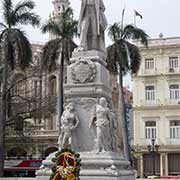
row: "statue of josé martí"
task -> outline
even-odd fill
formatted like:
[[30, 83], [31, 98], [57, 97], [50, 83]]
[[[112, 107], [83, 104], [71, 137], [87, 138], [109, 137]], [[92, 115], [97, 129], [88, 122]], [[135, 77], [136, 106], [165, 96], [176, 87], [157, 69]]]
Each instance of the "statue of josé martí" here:
[[80, 45], [77, 50], [80, 51], [94, 50], [92, 49], [98, 50], [102, 52], [105, 52], [105, 43], [104, 32], [107, 26], [107, 20], [104, 13], [105, 9], [105, 7], [103, 1], [104, 0], [81, 0], [81, 8], [78, 26], [78, 32], [80, 35]]

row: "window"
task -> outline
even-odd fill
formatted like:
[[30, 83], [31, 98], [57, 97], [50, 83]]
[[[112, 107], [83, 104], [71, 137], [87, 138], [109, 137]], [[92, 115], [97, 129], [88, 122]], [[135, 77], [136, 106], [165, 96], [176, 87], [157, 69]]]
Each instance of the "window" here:
[[174, 121], [170, 121], [170, 138], [173, 139], [179, 139], [180, 137], [180, 120], [172, 120]]
[[179, 57], [169, 57], [169, 66], [170, 70], [173, 70], [174, 68], [178, 68], [178, 63], [179, 65], [178, 58]]
[[170, 86], [170, 99], [179, 99], [179, 85], [175, 84], [171, 85]]
[[145, 59], [145, 69], [148, 70], [154, 69], [154, 59], [152, 58], [148, 59]]
[[145, 99], [148, 100], [155, 100], [155, 87], [153, 85], [149, 85], [145, 87]]
[[52, 95], [56, 95], [57, 92], [56, 87], [57, 89], [56, 81], [56, 77], [55, 76], [51, 76], [50, 79], [49, 89], [49, 93]]
[[154, 121], [148, 121], [146, 122], [145, 123], [145, 138], [148, 139], [156, 139], [156, 122]]
[[34, 94], [33, 94], [36, 98], [38, 96], [39, 86], [39, 80], [34, 80], [33, 82], [33, 86]]

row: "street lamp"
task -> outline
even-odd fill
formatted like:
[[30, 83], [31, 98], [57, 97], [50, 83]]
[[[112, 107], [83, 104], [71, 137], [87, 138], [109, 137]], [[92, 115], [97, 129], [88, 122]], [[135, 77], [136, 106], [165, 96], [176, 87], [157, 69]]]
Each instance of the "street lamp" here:
[[159, 145], [155, 144], [155, 139], [151, 139], [151, 145], [148, 145], [148, 150], [151, 155], [152, 155], [153, 161], [153, 175], [156, 175], [155, 165], [156, 161], [155, 163], [156, 154], [158, 153]]

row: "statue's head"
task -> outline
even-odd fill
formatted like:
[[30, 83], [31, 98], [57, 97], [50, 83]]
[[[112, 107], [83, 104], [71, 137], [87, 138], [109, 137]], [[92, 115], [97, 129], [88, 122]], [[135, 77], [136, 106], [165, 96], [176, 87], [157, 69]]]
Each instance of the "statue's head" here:
[[106, 98], [102, 97], [101, 99], [100, 97], [99, 104], [102, 105], [103, 107], [107, 106], [107, 102]]
[[75, 110], [75, 106], [74, 103], [69, 103], [67, 107], [67, 109], [69, 109], [71, 111]]

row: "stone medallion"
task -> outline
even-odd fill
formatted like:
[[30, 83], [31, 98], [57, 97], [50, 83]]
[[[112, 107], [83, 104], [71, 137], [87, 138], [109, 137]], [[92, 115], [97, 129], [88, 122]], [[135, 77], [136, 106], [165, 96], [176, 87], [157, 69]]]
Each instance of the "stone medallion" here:
[[96, 70], [96, 65], [90, 60], [83, 60], [81, 59], [75, 63], [72, 67], [72, 78], [75, 84], [76, 83], [88, 83], [93, 82], [96, 76], [97, 71]]

